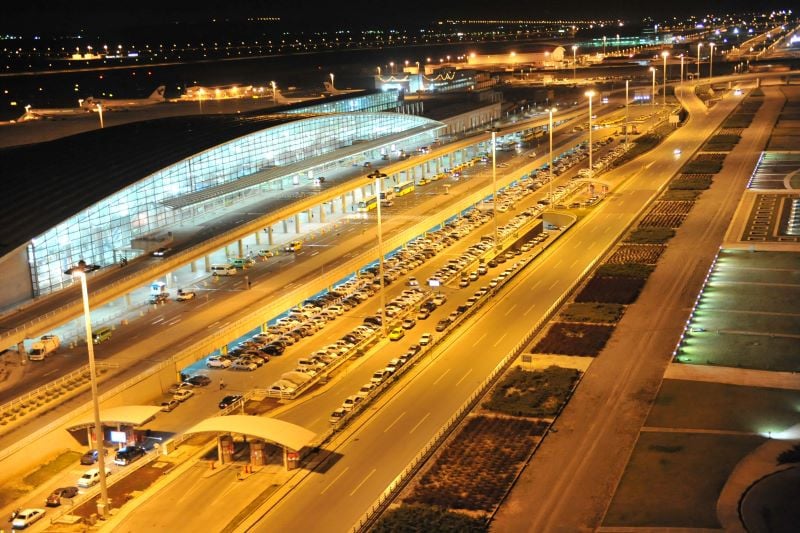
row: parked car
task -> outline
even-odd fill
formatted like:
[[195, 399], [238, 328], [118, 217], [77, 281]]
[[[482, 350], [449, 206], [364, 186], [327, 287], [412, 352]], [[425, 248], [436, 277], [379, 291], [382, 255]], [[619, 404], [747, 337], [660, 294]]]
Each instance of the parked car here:
[[146, 450], [139, 446], [129, 445], [118, 450], [115, 456], [114, 461], [115, 464], [123, 466], [127, 465], [142, 457], [146, 454]]
[[182, 402], [186, 400], [194, 395], [194, 391], [190, 389], [182, 389], [177, 392], [173, 395], [173, 399], [178, 400], [176, 401]]
[[18, 512], [12, 521], [12, 529], [25, 529], [44, 517], [46, 510], [41, 508], [31, 508], [29, 509], [24, 509]]
[[389, 372], [384, 369], [382, 369], [375, 372], [374, 373], [371, 378], [371, 382], [375, 383], [377, 385], [383, 382], [390, 374]]
[[346, 398], [342, 404], [342, 408], [346, 411], [352, 411], [356, 404], [361, 402], [363, 398], [357, 395], [351, 395]]
[[[77, 486], [81, 488], [88, 488], [96, 484], [100, 481], [100, 472], [98, 468], [93, 468], [88, 470], [78, 479]], [[111, 469], [109, 467], [105, 467], [105, 475], [110, 477], [111, 473]]]
[[430, 333], [424, 333], [421, 337], [419, 341], [419, 345], [424, 346], [429, 345], [432, 341], [434, 336]]
[[389, 340], [396, 341], [401, 339], [404, 337], [405, 333], [403, 329], [398, 327], [396, 327], [390, 332], [389, 336]]
[[170, 412], [180, 405], [179, 401], [174, 399], [170, 399], [170, 400], [162, 402], [160, 407], [162, 412]]
[[[98, 453], [97, 449], [91, 449], [82, 456], [80, 460], [80, 464], [85, 465], [91, 465], [98, 461]], [[108, 455], [108, 449], [103, 449], [104, 455]]]
[[74, 486], [67, 487], [61, 487], [56, 489], [47, 497], [46, 502], [46, 506], [51, 507], [56, 507], [61, 505], [61, 499], [64, 498], [70, 499], [74, 497], [78, 494], [78, 487]]
[[417, 315], [417, 320], [423, 320], [427, 319], [430, 315], [430, 311], [426, 308], [421, 308]]
[[373, 381], [365, 384], [361, 387], [357, 393], [357, 395], [363, 399], [369, 396], [373, 392], [377, 385]]
[[207, 368], [226, 368], [230, 367], [232, 363], [229, 359], [218, 356], [212, 356], [207, 359], [206, 364]]
[[230, 368], [232, 370], [253, 371], [257, 369], [259, 366], [255, 363], [243, 358], [241, 358], [234, 361]]
[[170, 386], [167, 391], [170, 394], [175, 394], [182, 390], [189, 390], [194, 388], [193, 384], [186, 382], [177, 383]]
[[227, 395], [220, 401], [218, 405], [221, 410], [229, 406], [242, 399], [242, 395]]
[[212, 380], [207, 376], [199, 374], [190, 377], [184, 381], [190, 383], [194, 386], [206, 386], [210, 384]]
[[343, 408], [344, 407], [340, 407], [331, 413], [331, 415], [329, 418], [329, 423], [334, 424], [338, 423], [346, 415], [348, 411]]
[[402, 323], [402, 328], [407, 330], [413, 328], [416, 324], [416, 320], [410, 317], [405, 319]]

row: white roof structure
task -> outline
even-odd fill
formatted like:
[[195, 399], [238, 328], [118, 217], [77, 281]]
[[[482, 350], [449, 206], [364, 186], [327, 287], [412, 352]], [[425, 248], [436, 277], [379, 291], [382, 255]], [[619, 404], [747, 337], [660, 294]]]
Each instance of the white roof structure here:
[[[144, 424], [156, 415], [160, 410], [160, 406], [144, 405], [133, 405], [131, 406], [122, 406], [107, 408], [101, 408], [100, 413], [100, 420], [103, 425], [113, 426], [120, 425], [139, 426]], [[68, 430], [75, 430], [94, 426], [94, 413], [90, 411], [76, 420], [76, 422]]]
[[316, 437], [315, 433], [295, 424], [272, 418], [256, 416], [240, 415], [231, 415], [208, 418], [200, 422], [186, 431], [186, 434], [206, 432], [229, 433], [237, 433], [257, 437], [282, 446], [293, 451], [298, 451], [308, 444]]

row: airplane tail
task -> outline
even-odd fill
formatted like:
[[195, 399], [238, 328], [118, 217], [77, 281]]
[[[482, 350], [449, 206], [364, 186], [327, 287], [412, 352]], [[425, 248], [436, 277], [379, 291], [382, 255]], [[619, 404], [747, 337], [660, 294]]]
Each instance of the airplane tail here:
[[280, 90], [276, 86], [273, 90], [273, 98], [276, 104], [286, 104], [290, 102], [281, 94]]
[[332, 95], [340, 94], [340, 91], [334, 87], [332, 83], [328, 81], [324, 81], [323, 84], [325, 88], [326, 91]]
[[155, 100], [161, 102], [165, 100], [164, 93], [165, 95], [165, 86], [161, 86], [157, 87], [153, 93], [147, 98], [150, 100]]

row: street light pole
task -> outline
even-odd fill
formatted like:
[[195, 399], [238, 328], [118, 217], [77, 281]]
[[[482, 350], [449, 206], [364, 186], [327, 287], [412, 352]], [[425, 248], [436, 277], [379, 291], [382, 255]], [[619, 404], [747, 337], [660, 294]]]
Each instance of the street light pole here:
[[655, 99], [656, 95], [655, 86], [656, 71], [655, 67], [650, 67], [650, 70], [652, 74], [652, 80], [651, 101], [652, 107], [655, 107]]
[[701, 49], [703, 45], [704, 44], [700, 42], [697, 46], [697, 79], [699, 80], [701, 76], [700, 71], [700, 57]]
[[387, 317], [385, 307], [385, 292], [384, 269], [384, 260], [382, 236], [381, 205], [381, 192], [382, 180], [387, 176], [376, 169], [375, 171], [367, 175], [367, 178], [375, 180], [376, 188], [377, 210], [378, 245], [379, 263], [380, 297], [380, 302], [382, 311], [381, 322], [381, 331], [384, 336], [386, 333]]
[[588, 141], [589, 159], [589, 163], [590, 177], [593, 173], [593, 166], [592, 143], [592, 101], [595, 91], [589, 89], [585, 94], [589, 99], [589, 130]]
[[554, 107], [548, 109], [549, 117], [548, 134], [549, 132], [549, 161], [548, 165], [549, 175], [549, 200], [551, 204], [553, 200], [552, 189], [554, 176], [553, 175], [553, 114], [557, 109]]
[[105, 469], [104, 444], [104, 438], [100, 414], [97, 381], [97, 376], [93, 346], [91, 319], [86, 276], [86, 272], [80, 271], [75, 274], [80, 278], [85, 322], [86, 338], [89, 362], [90, 379], [95, 431], [95, 443], [98, 454], [99, 481], [101, 494], [97, 502], [98, 516], [105, 519], [108, 505], [108, 494]]
[[666, 106], [666, 97], [667, 75], [667, 57], [669, 56], [669, 52], [665, 51], [662, 51], [663, 63], [663, 86], [662, 105]]
[[631, 80], [626, 80], [625, 83], [625, 144], [628, 145], [629, 115], [629, 81]]
[[497, 213], [497, 197], [496, 174], [496, 135], [499, 131], [499, 129], [494, 127], [486, 131], [491, 132], [492, 158], [492, 174], [493, 196], [493, 215], [494, 237], [494, 245], [495, 249], [499, 249], [500, 245], [498, 236]]
[[680, 73], [680, 85], [684, 84], [683, 83], [684, 77], [684, 54], [681, 54], [680, 57], [681, 62], [680, 65], [681, 68]]
[[576, 79], [576, 57], [577, 45], [573, 45], [572, 47], [573, 55], [573, 81], [577, 80]]
[[710, 50], [709, 63], [709, 78], [713, 78], [713, 52], [715, 44], [715, 43], [711, 42], [713, 43], [709, 43]]

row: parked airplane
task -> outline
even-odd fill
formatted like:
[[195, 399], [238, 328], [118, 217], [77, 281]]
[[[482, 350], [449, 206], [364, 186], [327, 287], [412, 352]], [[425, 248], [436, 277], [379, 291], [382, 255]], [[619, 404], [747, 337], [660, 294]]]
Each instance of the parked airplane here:
[[325, 92], [332, 96], [332, 95], [336, 95], [347, 94], [355, 92], [363, 92], [359, 89], [353, 90], [342, 90], [335, 88], [334, 83], [334, 76], [331, 72], [330, 77], [331, 78], [330, 82], [327, 81], [323, 82], [326, 91]]
[[90, 96], [81, 104], [83, 108], [93, 111], [97, 111], [97, 106], [100, 105], [103, 111], [123, 110], [157, 104], [165, 101], [164, 93], [165, 91], [165, 86], [159, 86], [148, 98], [124, 100], [94, 98]]
[[271, 84], [273, 91], [273, 99], [275, 103], [279, 105], [283, 105], [303, 102], [315, 98], [288, 98], [282, 95], [276, 85], [274, 81]]
[[56, 119], [88, 114], [88, 110], [81, 107], [73, 108], [33, 108], [29, 105], [25, 107], [26, 113], [16, 120], [20, 122], [32, 120], [49, 119]]

